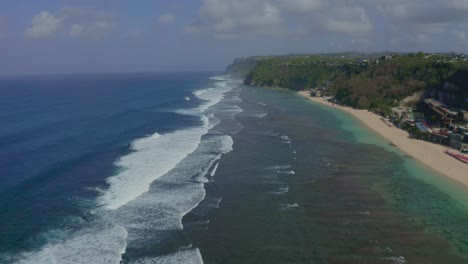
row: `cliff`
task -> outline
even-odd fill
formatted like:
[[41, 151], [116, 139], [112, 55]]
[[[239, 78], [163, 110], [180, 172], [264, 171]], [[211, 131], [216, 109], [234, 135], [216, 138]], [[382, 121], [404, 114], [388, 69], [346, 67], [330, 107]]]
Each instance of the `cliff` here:
[[254, 69], [258, 62], [258, 58], [253, 57], [250, 57], [246, 58], [238, 58], [225, 69], [224, 74], [229, 75], [230, 75], [235, 78], [240, 79], [245, 79], [246, 76]]
[[362, 109], [374, 109], [380, 111], [388, 111], [390, 107], [396, 106], [406, 97], [422, 90], [426, 95], [440, 100], [454, 107], [468, 109], [468, 84], [468, 64], [463, 57], [450, 54], [400, 54], [393, 56], [378, 54], [370, 54], [358, 55], [353, 53], [336, 55], [331, 54], [325, 55], [321, 54], [313, 55], [267, 57], [260, 59], [255, 59], [256, 63], [243, 68], [245, 76], [244, 83], [251, 86], [272, 87], [281, 87], [296, 90], [307, 90], [311, 89], [318, 92], [322, 95], [333, 96], [344, 104]]

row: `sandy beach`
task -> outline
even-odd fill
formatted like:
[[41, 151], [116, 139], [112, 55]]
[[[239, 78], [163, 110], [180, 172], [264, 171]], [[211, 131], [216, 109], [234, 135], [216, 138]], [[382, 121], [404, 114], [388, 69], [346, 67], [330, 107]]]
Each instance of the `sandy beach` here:
[[371, 129], [386, 139], [410, 156], [443, 175], [467, 186], [468, 186], [468, 165], [442, 152], [448, 148], [448, 147], [420, 140], [412, 139], [406, 131], [393, 126], [389, 126], [382, 117], [366, 110], [361, 110], [340, 106], [329, 102], [320, 97], [310, 97], [308, 91], [301, 91], [299, 94], [315, 102], [339, 109], [350, 114]]

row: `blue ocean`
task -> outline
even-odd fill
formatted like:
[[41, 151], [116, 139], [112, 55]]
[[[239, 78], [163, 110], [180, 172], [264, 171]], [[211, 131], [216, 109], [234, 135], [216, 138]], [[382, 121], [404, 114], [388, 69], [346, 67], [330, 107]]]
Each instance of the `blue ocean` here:
[[426, 168], [343, 112], [318, 105], [290, 91], [245, 86], [239, 81], [208, 72], [204, 73], [134, 73], [0, 77], [0, 263], [66, 264], [71, 263], [115, 264], [270, 263], [468, 263], [468, 189]]
[[[200, 259], [198, 250], [177, 236], [182, 227], [182, 217], [205, 198], [204, 185], [214, 173], [221, 155], [230, 151], [233, 143], [229, 134], [239, 130], [239, 126], [228, 123], [222, 131], [211, 129], [225, 119], [230, 119], [242, 110], [234, 105], [238, 92], [232, 90], [238, 83], [219, 77], [210, 78], [214, 73], [159, 73], [155, 74], [96, 74], [18, 77], [2, 77], [0, 81], [0, 263], [119, 263], [126, 252], [127, 261], [164, 261], [155, 257], [164, 255], [165, 262], [175, 258]], [[177, 242], [164, 244], [163, 248], [154, 248], [161, 244], [156, 240]], [[214, 207], [220, 201], [213, 201]]]

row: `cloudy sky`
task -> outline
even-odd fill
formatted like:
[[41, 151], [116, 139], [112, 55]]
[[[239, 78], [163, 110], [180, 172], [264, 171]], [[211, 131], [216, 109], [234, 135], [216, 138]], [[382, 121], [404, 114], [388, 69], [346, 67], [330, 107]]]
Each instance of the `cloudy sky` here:
[[80, 72], [165, 71], [221, 70], [236, 57], [255, 55], [351, 51], [447, 51], [468, 52], [468, 0], [183, 0], [0, 0], [0, 75], [13, 74]]

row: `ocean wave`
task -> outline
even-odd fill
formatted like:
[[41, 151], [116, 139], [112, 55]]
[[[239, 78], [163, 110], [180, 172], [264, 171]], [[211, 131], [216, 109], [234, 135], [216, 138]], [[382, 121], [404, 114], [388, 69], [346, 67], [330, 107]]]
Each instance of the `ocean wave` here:
[[288, 145], [292, 144], [292, 140], [288, 137], [290, 136], [285, 135], [283, 136], [281, 136], [282, 142], [286, 144], [290, 144]]
[[210, 174], [212, 178], [213, 177], [214, 177], [216, 173], [219, 163], [220, 162], [217, 162], [212, 170]]
[[276, 173], [281, 174], [285, 174], [294, 175], [295, 173], [295, 171], [291, 170], [287, 171], [276, 171]]
[[191, 264], [199, 264], [204, 263], [200, 251], [196, 248], [191, 248], [189, 249], [182, 249], [174, 253], [158, 257], [152, 258], [143, 258], [130, 262], [132, 264], [174, 264], [178, 263]]
[[211, 80], [220, 81], [229, 81], [231, 80], [231, 76], [229, 75], [222, 75], [220, 76], [216, 76], [210, 77]]
[[192, 92], [199, 98], [205, 101], [198, 108], [190, 110], [179, 110], [178, 113], [183, 114], [199, 116], [203, 124], [202, 126], [185, 129], [162, 135], [156, 133], [157, 137], [149, 137], [136, 140], [132, 143], [132, 148], [134, 152], [119, 159], [116, 163], [121, 172], [107, 179], [109, 187], [103, 196], [99, 197], [98, 203], [106, 208], [114, 210], [126, 204], [130, 201], [147, 192], [151, 183], [162, 176], [166, 174], [171, 170], [189, 154], [195, 151], [201, 141], [202, 136], [219, 123], [220, 120], [214, 117], [212, 113], [207, 115], [206, 110], [212, 106], [217, 104], [224, 98], [224, 94], [234, 88], [228, 85], [228, 82], [215, 83], [221, 89], [204, 89]]
[[276, 195], [283, 195], [289, 192], [289, 187], [279, 187], [276, 191], [272, 191], [268, 192], [268, 193]]
[[294, 175], [296, 171], [292, 170], [291, 171], [292, 165], [280, 165], [278, 166], [272, 166], [264, 168], [267, 170], [273, 171], [278, 174], [287, 174]]
[[291, 210], [296, 209], [300, 207], [299, 204], [295, 203], [291, 203], [293, 204], [282, 204], [279, 209], [281, 211]]
[[207, 116], [202, 116], [203, 126], [173, 132], [156, 137], [152, 136], [134, 141], [132, 145], [134, 152], [121, 158], [116, 163], [121, 172], [112, 177], [108, 178], [109, 187], [105, 194], [98, 199], [98, 203], [106, 208], [114, 210], [124, 205], [146, 192], [153, 181], [168, 173], [172, 169], [189, 154], [195, 151], [201, 139], [202, 135], [206, 134], [210, 128], [207, 124], [209, 123]]
[[390, 261], [393, 263], [398, 264], [402, 264], [407, 263], [407, 261], [404, 256], [399, 256], [397, 257], [391, 257], [383, 258], [383, 260]]
[[202, 89], [200, 90], [195, 91], [192, 93], [196, 96], [198, 96], [207, 91], [207, 89]]
[[71, 235], [69, 238], [59, 243], [49, 244], [38, 251], [32, 252], [24, 253], [16, 257], [17, 259], [12, 261], [18, 264], [58, 263], [63, 264], [84, 264], [93, 263], [97, 264], [120, 263], [127, 245], [126, 241], [127, 233], [124, 227], [117, 225], [111, 226], [101, 226], [98, 228], [87, 228]]
[[266, 167], [265, 169], [269, 170], [273, 170], [275, 171], [280, 170], [284, 170], [292, 168], [292, 165], [280, 165], [278, 166], [274, 166]]
[[[79, 230], [61, 237], [52, 239], [38, 250], [14, 256], [15, 263], [119, 263], [122, 259], [122, 255], [130, 250], [147, 247], [149, 243], [163, 243], [165, 237], [178, 230], [183, 230], [182, 218], [199, 205], [206, 196], [204, 185], [208, 179], [215, 176], [221, 155], [232, 151], [234, 142], [230, 136], [216, 131], [210, 132], [221, 120], [215, 116], [211, 107], [217, 104], [223, 99], [225, 94], [235, 87], [226, 82], [214, 84], [217, 88], [200, 90], [193, 93], [204, 101], [199, 107], [184, 113], [199, 116], [202, 125], [164, 134], [156, 133], [134, 141], [130, 144], [133, 152], [118, 159], [115, 163], [120, 169], [117, 174], [107, 179], [109, 186], [97, 199], [98, 208], [94, 209], [90, 220], [84, 220], [82, 228], [74, 226], [72, 230]], [[142, 258], [133, 257], [128, 260], [129, 263], [203, 263], [199, 250], [195, 248], [182, 248], [163, 256]], [[222, 198], [218, 198], [212, 206], [218, 207]]]
[[[173, 168], [166, 173], [156, 182], [148, 186], [149, 190], [140, 196], [111, 213], [114, 219], [119, 219], [119, 223], [126, 227], [129, 233], [127, 240], [131, 248], [147, 247], [147, 242], [156, 239], [162, 239], [160, 243], [164, 243], [162, 237], [166, 236], [168, 232], [175, 232], [183, 229], [182, 218], [200, 204], [206, 196], [206, 192], [203, 186], [215, 175], [222, 155], [232, 151], [234, 142], [230, 136], [212, 130], [221, 120], [214, 115], [221, 109], [211, 109], [211, 107], [219, 103], [234, 86], [225, 83], [216, 85], [217, 89], [205, 89], [197, 93], [197, 97], [205, 101], [197, 108], [192, 110], [191, 115], [200, 115], [203, 126], [162, 135], [158, 140], [166, 140], [168, 144], [157, 155], [153, 153], [154, 157], [167, 156], [172, 152], [180, 152], [178, 146], [187, 148], [189, 137], [193, 140], [193, 152], [185, 151], [186, 155], [177, 163], [172, 160]], [[195, 248], [189, 249], [180, 249], [160, 257], [136, 260], [138, 261], [129, 263], [203, 263], [199, 250]], [[177, 133], [189, 133], [197, 134], [197, 138], [185, 135], [177, 135]], [[142, 142], [141, 147], [148, 147], [146, 143]], [[154, 162], [146, 165], [154, 168]], [[220, 198], [214, 205], [219, 206]]]

